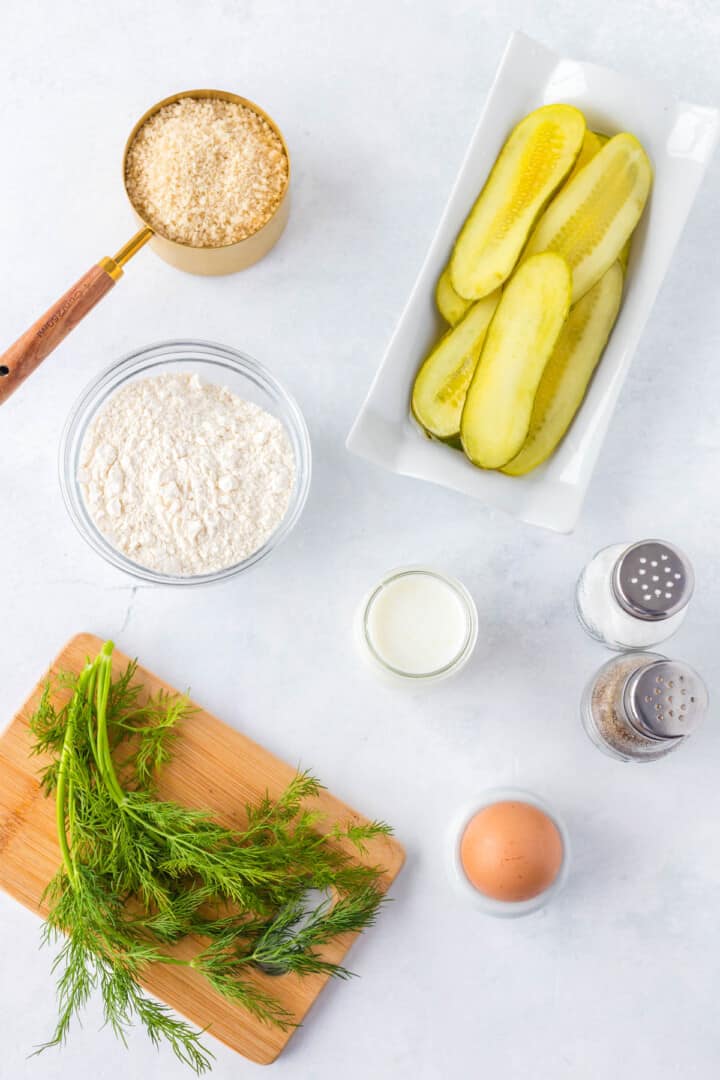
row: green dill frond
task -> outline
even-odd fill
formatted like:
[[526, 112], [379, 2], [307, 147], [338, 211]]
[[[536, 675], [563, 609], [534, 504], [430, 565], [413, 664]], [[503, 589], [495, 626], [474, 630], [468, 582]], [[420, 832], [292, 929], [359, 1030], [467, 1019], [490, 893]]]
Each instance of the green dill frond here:
[[192, 967], [201, 973], [216, 991], [234, 1003], [239, 1005], [264, 1023], [276, 1026], [284, 1031], [296, 1025], [293, 1016], [278, 1001], [249, 978], [249, 966], [241, 962], [235, 962], [228, 958], [213, 958], [201, 953], [193, 962]]
[[347, 840], [363, 855], [367, 853], [367, 841], [382, 836], [388, 837], [392, 835], [393, 831], [391, 827], [385, 823], [377, 820], [362, 824], [351, 822], [344, 826], [336, 825], [331, 833], [337, 840]]
[[200, 1042], [202, 1032], [197, 1032], [186, 1022], [172, 1015], [168, 1007], [145, 996], [138, 987], [133, 986], [133, 992], [128, 994], [128, 1011], [139, 1020], [152, 1042], [157, 1048], [163, 1041], [169, 1044], [176, 1058], [191, 1069], [198, 1077], [212, 1070], [213, 1053]]
[[259, 938], [252, 952], [252, 960], [259, 965], [300, 974], [323, 973], [342, 978], [350, 977], [351, 973], [340, 965], [331, 963], [321, 958], [314, 950], [335, 940], [343, 934], [360, 932], [373, 924], [384, 897], [377, 889], [369, 888], [355, 895], [342, 897], [334, 902], [330, 899], [324, 900], [311, 911], [306, 911], [301, 900], [281, 913]]
[[[124, 1043], [130, 1025], [140, 1022], [155, 1045], [166, 1040], [178, 1058], [199, 1075], [209, 1069], [212, 1055], [200, 1044], [200, 1033], [142, 992], [139, 983], [148, 964], [190, 964], [218, 992], [264, 1022], [288, 1030], [296, 1020], [259, 980], [259, 972], [350, 976], [349, 970], [322, 957], [323, 947], [345, 934], [358, 932], [372, 924], [384, 899], [379, 888], [382, 869], [358, 862], [347, 846], [365, 854], [369, 840], [392, 832], [383, 822], [349, 823], [323, 830], [323, 815], [315, 802], [323, 787], [309, 772], [299, 772], [276, 799], [267, 794], [247, 810], [247, 825], [241, 830], [224, 827], [207, 812], [157, 798], [156, 772], [170, 759], [178, 725], [194, 711], [187, 696], [162, 692], [146, 700], [134, 660], [116, 679], [111, 672], [111, 642], [77, 675], [63, 675], [45, 686], [30, 722], [34, 753], [47, 757], [40, 774], [43, 791], [55, 799], [57, 827], [63, 862], [42, 896], [50, 908], [42, 933], [44, 943], [62, 942], [53, 966], [57, 979], [58, 1020], [48, 1046], [62, 1044], [94, 991], [102, 996], [105, 1022]], [[187, 938], [204, 942], [193, 960], [183, 961], [167, 948]], [[313, 889], [333, 898], [311, 903]], [[58, 688], [63, 691], [62, 706], [54, 705]]]
[[137, 702], [142, 692], [142, 684], [136, 682], [137, 660], [130, 660], [124, 672], [113, 681], [110, 687], [107, 704], [107, 720], [110, 727], [125, 722], [127, 717], [132, 715], [138, 708]]
[[170, 759], [172, 744], [178, 733], [177, 728], [181, 721], [188, 719], [197, 711], [186, 694], [177, 694], [161, 690], [142, 707], [133, 706], [131, 711], [122, 715], [117, 714], [112, 723], [115, 733], [116, 743], [129, 738], [133, 740], [133, 750], [123, 762], [123, 767], [129, 771], [129, 785], [148, 792], [154, 791], [156, 775], [160, 768]]
[[[67, 709], [67, 703], [59, 708], [55, 707], [53, 700], [54, 686], [49, 679], [44, 685], [41, 697], [35, 710], [29, 718], [29, 725], [34, 741], [31, 747], [30, 754], [37, 755], [51, 753], [58, 754], [61, 750], [65, 733]], [[50, 771], [46, 769], [43, 774], [43, 786], [46, 786], [44, 776]]]

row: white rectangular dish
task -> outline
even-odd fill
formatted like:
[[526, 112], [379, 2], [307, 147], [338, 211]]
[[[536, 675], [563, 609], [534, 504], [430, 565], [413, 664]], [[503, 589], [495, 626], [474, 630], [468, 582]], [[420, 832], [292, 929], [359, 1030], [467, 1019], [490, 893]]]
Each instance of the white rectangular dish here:
[[[680, 101], [653, 84], [640, 82], [599, 66], [566, 59], [517, 31], [509, 41], [442, 219], [367, 398], [347, 439], [350, 451], [398, 473], [442, 484], [477, 498], [524, 521], [560, 532], [571, 532], [578, 519], [587, 487], [616, 401], [641, 334], [668, 267], [677, 242], [718, 139], [719, 111]], [[456, 236], [510, 130], [524, 115], [546, 103], [569, 102], [584, 111], [590, 128], [612, 134], [625, 129], [636, 135], [649, 153], [656, 174], [650, 200], [633, 240], [622, 311], [584, 402], [561, 446], [545, 464], [526, 476], [517, 478], [475, 468], [460, 452], [424, 436], [409, 414], [410, 391], [417, 368], [444, 326], [433, 301], [436, 281], [447, 261]]]

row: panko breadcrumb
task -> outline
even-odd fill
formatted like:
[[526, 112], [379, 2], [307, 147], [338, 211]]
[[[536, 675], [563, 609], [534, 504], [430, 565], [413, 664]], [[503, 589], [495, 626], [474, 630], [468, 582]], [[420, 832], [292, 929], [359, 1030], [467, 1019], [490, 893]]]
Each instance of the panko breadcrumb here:
[[162, 108], [142, 125], [129, 148], [126, 165], [126, 185], [131, 201], [142, 218], [164, 237], [192, 247], [218, 247], [241, 241], [259, 230], [270, 219], [282, 199], [288, 180], [289, 164], [281, 139], [261, 115], [244, 105], [218, 98], [183, 98]]

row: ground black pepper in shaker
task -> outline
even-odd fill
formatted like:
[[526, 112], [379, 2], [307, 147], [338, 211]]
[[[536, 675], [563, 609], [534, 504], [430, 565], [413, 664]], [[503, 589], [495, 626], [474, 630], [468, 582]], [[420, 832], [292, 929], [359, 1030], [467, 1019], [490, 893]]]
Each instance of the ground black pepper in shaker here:
[[640, 762], [656, 760], [678, 748], [689, 736], [706, 713], [708, 702], [707, 690], [701, 678], [689, 665], [650, 652], [634, 652], [615, 658], [600, 668], [585, 690], [581, 707], [582, 722], [588, 735], [598, 748], [618, 760]]

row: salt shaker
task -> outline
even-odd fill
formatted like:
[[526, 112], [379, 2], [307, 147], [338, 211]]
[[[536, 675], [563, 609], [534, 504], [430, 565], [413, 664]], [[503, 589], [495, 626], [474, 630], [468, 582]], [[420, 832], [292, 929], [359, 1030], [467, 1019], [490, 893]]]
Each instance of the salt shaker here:
[[662, 540], [645, 540], [630, 544], [614, 544], [599, 551], [583, 570], [576, 587], [576, 610], [581, 624], [590, 635], [612, 649], [621, 650], [653, 647], [670, 637], [684, 620], [694, 587], [694, 574], [688, 558], [674, 546]]
[[651, 652], [632, 652], [612, 659], [599, 670], [586, 688], [581, 705], [581, 717], [586, 732], [597, 747], [612, 757], [627, 762], [649, 762], [665, 756], [678, 748], [689, 736], [705, 714], [708, 704], [707, 690], [700, 676], [687, 664]]

